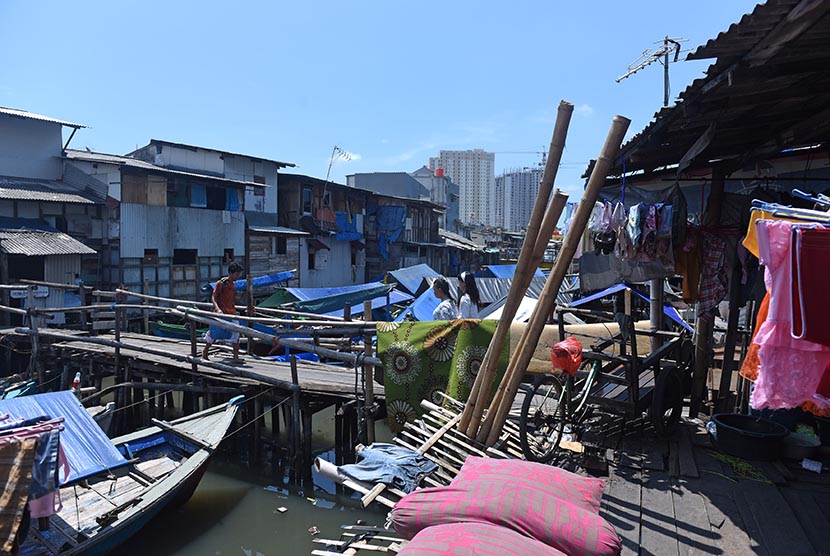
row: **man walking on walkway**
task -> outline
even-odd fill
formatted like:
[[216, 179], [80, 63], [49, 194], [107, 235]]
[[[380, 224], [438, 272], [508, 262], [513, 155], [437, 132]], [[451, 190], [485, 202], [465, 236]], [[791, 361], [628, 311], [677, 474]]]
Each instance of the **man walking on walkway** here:
[[[216, 282], [211, 298], [214, 312], [230, 315], [236, 315], [235, 300], [235, 281], [239, 279], [242, 272], [242, 266], [233, 261], [228, 267], [228, 275]], [[233, 358], [235, 362], [239, 361], [239, 333], [211, 326], [205, 337], [206, 344], [203, 350], [202, 358], [209, 361], [208, 352], [210, 347], [215, 340], [226, 339], [233, 345]], [[239, 323], [233, 320], [229, 322]]]

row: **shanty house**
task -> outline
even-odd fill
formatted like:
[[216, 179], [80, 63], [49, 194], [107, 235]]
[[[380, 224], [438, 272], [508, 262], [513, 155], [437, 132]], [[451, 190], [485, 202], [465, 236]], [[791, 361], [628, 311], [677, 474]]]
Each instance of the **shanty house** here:
[[[79, 279], [95, 284], [100, 278], [98, 251], [105, 242], [102, 213], [106, 196], [106, 185], [74, 168], [64, 168], [63, 157], [64, 142], [62, 133], [64, 126], [71, 129], [70, 140], [75, 131], [85, 126], [16, 109], [0, 108], [0, 283], [7, 284], [23, 278], [58, 283], [72, 283]], [[52, 288], [39, 290], [37, 305], [55, 307], [64, 305], [63, 291]], [[4, 293], [4, 303], [22, 303], [13, 301]]]
[[301, 287], [323, 287], [359, 284], [366, 282], [366, 223], [370, 192], [299, 174], [281, 174], [279, 189], [279, 224], [290, 229], [300, 229], [309, 234], [300, 240], [300, 252], [299, 279]]

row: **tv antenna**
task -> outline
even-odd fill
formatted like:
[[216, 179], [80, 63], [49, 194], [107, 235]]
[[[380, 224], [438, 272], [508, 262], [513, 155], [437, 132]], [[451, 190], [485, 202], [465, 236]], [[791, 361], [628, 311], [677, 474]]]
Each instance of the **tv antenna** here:
[[[634, 61], [627, 68], [627, 72], [614, 80], [618, 83], [656, 62], [660, 62], [664, 67], [664, 95], [663, 106], [669, 106], [670, 85], [669, 78], [669, 67], [670, 63], [677, 62], [681, 51], [681, 43], [689, 40], [682, 38], [671, 38], [667, 36], [662, 40], [657, 42], [658, 46], [645, 51]], [[673, 54], [673, 58], [669, 57]]]

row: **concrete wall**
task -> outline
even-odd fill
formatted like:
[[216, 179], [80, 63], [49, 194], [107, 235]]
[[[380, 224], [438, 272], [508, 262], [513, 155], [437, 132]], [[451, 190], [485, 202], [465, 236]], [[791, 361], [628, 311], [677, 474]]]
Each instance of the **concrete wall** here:
[[0, 176], [6, 176], [37, 179], [57, 180], [61, 178], [63, 169], [62, 152], [62, 128], [60, 124], [14, 117], [0, 113]]

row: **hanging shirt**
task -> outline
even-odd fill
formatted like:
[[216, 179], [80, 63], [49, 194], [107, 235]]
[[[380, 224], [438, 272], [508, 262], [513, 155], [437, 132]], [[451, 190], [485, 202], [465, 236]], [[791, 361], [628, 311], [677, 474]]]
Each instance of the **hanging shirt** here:
[[759, 252], [757, 234], [756, 222], [760, 220], [780, 220], [790, 222], [799, 222], [800, 220], [774, 216], [770, 212], [754, 207], [751, 211], [747, 231], [742, 243], [745, 248], [756, 257], [759, 257]]

